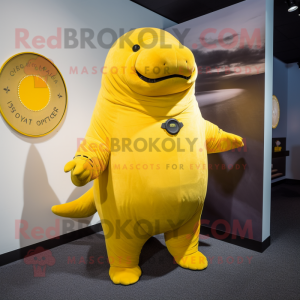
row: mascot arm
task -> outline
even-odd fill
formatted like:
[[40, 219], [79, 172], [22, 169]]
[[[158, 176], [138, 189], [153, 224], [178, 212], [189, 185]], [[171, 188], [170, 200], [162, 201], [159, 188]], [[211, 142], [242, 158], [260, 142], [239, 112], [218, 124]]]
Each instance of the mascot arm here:
[[222, 130], [217, 126], [210, 122], [205, 120], [206, 129], [205, 131], [206, 137], [206, 141], [207, 153], [216, 153], [223, 152], [236, 148], [242, 147], [244, 146], [243, 139], [239, 136], [229, 133], [226, 132]]
[[103, 124], [103, 120], [104, 116], [101, 114], [101, 110], [97, 101], [92, 118], [90, 126], [88, 130], [85, 138], [80, 145], [75, 155], [73, 160], [68, 162], [64, 167], [64, 171], [67, 172], [71, 171], [71, 179], [74, 185], [78, 186], [82, 186], [95, 179], [104, 171], [108, 164], [110, 154], [108, 140], [108, 134]]

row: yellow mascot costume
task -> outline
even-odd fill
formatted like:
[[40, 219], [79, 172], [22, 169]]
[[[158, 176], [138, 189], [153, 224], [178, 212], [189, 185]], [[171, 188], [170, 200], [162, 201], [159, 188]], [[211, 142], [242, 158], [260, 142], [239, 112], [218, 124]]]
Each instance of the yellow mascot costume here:
[[73, 160], [67, 163], [64, 170], [71, 173], [71, 180], [77, 186], [82, 186], [94, 179], [93, 188], [80, 198], [72, 202], [51, 207], [54, 214], [64, 217], [83, 218], [98, 212], [102, 223], [110, 266], [109, 274], [113, 283], [127, 285], [137, 282], [141, 274], [139, 258], [142, 247], [151, 236], [164, 233], [167, 248], [178, 264], [185, 269], [204, 270], [208, 264], [206, 257], [198, 250], [198, 242], [200, 227], [200, 219], [206, 194], [208, 177], [207, 154], [226, 151], [243, 145], [242, 138], [223, 131], [213, 124], [203, 119], [194, 94], [197, 69], [193, 53], [168, 32], [154, 28], [142, 28], [128, 32], [117, 40], [108, 53], [103, 71], [102, 84], [88, 131]]

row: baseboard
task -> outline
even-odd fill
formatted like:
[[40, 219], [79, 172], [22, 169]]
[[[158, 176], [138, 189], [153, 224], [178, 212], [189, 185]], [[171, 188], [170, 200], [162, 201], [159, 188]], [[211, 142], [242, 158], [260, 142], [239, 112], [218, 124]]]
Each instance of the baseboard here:
[[[29, 250], [34, 249], [38, 247], [42, 247], [48, 250], [59, 246], [73, 241], [93, 234], [97, 232], [102, 231], [102, 227], [101, 223], [97, 223], [97, 224], [59, 236], [59, 238], [55, 238], [47, 240], [28, 246], [5, 253], [0, 256], [0, 266], [2, 266], [24, 258], [27, 254]], [[269, 247], [270, 243], [270, 237], [263, 242], [259, 242], [254, 240], [238, 237], [240, 236], [229, 235], [228, 237], [221, 240], [244, 248], [253, 250], [258, 252], [262, 252]], [[211, 228], [201, 226], [201, 235], [207, 235], [214, 238], [211, 234]], [[225, 233], [216, 229], [217, 235], [222, 235]]]
[[272, 187], [277, 186], [283, 184], [296, 185], [300, 185], [300, 180], [292, 179], [287, 179], [287, 178], [276, 182], [273, 182], [271, 185]]
[[38, 247], [42, 247], [49, 250], [56, 247], [73, 241], [93, 234], [102, 230], [102, 226], [101, 223], [97, 223], [97, 224], [84, 228], [59, 236], [59, 238], [55, 238], [47, 240], [31, 245], [18, 249], [0, 255], [0, 266], [5, 265], [23, 258], [27, 255], [28, 251], [32, 249], [36, 249]]
[[[230, 234], [225, 238], [221, 240], [223, 241], [238, 246], [258, 252], [262, 253], [270, 246], [270, 242], [271, 240], [269, 236], [265, 241], [261, 242], [247, 238], [242, 238], [242, 237], [231, 234]], [[206, 227], [202, 225], [201, 224], [200, 234], [209, 236], [211, 238], [216, 238], [210, 233], [212, 233], [212, 229], [210, 227]], [[224, 236], [224, 232], [219, 230], [213, 230], [220, 236]]]

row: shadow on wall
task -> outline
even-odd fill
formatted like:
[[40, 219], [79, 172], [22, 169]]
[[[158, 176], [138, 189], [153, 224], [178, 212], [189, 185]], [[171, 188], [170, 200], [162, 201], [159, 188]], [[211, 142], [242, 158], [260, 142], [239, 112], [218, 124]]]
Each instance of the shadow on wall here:
[[[245, 172], [241, 166], [238, 170], [237, 170], [233, 168], [230, 170], [226, 170], [223, 172], [219, 172], [219, 170], [213, 169], [208, 173], [212, 176], [213, 176], [215, 181], [221, 189], [224, 194], [232, 195], [235, 191], [239, 184]], [[221, 166], [226, 163], [225, 162], [222, 156], [218, 153], [214, 155], [214, 163], [219, 164], [217, 165]], [[234, 164], [233, 162], [233, 166], [237, 165], [239, 166], [246, 165], [246, 161], [243, 157], [238, 159]]]
[[[209, 227], [212, 227], [212, 223], [218, 220], [228, 220], [228, 222], [237, 217], [231, 213], [235, 210], [233, 203], [235, 199], [234, 195], [238, 195], [243, 196], [239, 193], [241, 182], [245, 174], [245, 170], [241, 166], [248, 164], [244, 157], [242, 157], [235, 161], [231, 161], [233, 166], [240, 166], [238, 170], [234, 168], [230, 170], [220, 170], [222, 165], [226, 164], [224, 157], [219, 153], [215, 154], [208, 154], [208, 163], [220, 165], [218, 169], [209, 170], [209, 177], [208, 181], [210, 182], [207, 189], [207, 193], [208, 197], [212, 196], [216, 202], [218, 200], [218, 206], [216, 206], [214, 202], [210, 201], [206, 201], [205, 206], [205, 213], [202, 218], [210, 220], [210, 224]], [[224, 231], [224, 224], [218, 224], [216, 229]], [[223, 196], [223, 199], [219, 198]]]
[[[52, 213], [51, 206], [61, 204], [57, 196], [49, 184], [45, 167], [42, 158], [34, 145], [31, 145], [28, 153], [24, 175], [24, 204], [22, 214], [22, 223], [20, 226], [20, 248], [37, 243], [39, 242], [64, 233], [64, 228], [68, 227], [70, 232], [72, 228], [77, 229], [84, 227], [81, 224], [77, 223], [77, 218], [70, 226], [70, 219], [67, 226], [65, 219], [57, 216]], [[68, 199], [67, 202], [74, 200], [87, 191], [90, 187], [88, 184], [86, 187], [80, 188], [75, 188]], [[80, 220], [80, 222], [88, 225], [91, 221], [91, 217]]]
[[299, 155], [300, 151], [300, 145], [296, 145], [291, 147], [290, 161], [292, 177], [294, 179], [300, 180], [300, 159]]

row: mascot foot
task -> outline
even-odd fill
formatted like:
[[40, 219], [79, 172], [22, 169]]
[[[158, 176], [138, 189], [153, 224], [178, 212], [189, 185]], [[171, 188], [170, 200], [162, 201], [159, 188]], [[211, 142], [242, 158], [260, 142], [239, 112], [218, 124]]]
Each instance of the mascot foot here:
[[115, 267], [111, 266], [109, 271], [109, 275], [113, 283], [116, 284], [128, 285], [136, 283], [139, 279], [142, 273], [140, 267], [138, 266], [131, 268]]
[[198, 252], [185, 256], [179, 259], [175, 259], [178, 265], [179, 265], [184, 268], [194, 270], [203, 270], [207, 268], [208, 264], [208, 262], [206, 258], [202, 253], [198, 251]]

